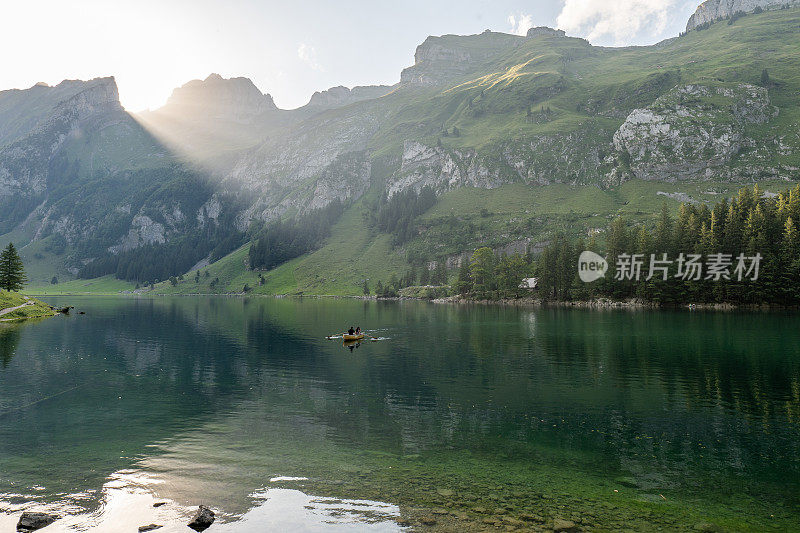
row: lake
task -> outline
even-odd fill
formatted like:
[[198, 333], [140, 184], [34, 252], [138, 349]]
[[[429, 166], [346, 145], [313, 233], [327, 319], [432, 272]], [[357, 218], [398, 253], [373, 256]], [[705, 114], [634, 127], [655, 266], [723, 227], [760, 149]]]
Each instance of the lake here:
[[[400, 531], [410, 528], [447, 531], [543, 530], [564, 519], [584, 530], [800, 531], [800, 316], [796, 314], [544, 309], [343, 299], [50, 297], [48, 303], [76, 306], [71, 315], [0, 328], [0, 531], [12, 530], [22, 509], [53, 511], [64, 517], [43, 531], [131, 531], [150, 522], [166, 526], [158, 532], [182, 531], [199, 503], [217, 511], [217, 522], [207, 531]], [[358, 325], [380, 339], [350, 346], [324, 337]]]

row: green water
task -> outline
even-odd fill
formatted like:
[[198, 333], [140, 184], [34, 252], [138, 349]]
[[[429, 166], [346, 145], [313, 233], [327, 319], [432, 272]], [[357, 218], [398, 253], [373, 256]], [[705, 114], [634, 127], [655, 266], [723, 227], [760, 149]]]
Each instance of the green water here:
[[[65, 517], [47, 530], [127, 531], [151, 522], [166, 524], [162, 531], [182, 531], [192, 508], [203, 502], [218, 511], [212, 531], [392, 531], [409, 527], [448, 530], [546, 529], [557, 519], [571, 520], [584, 530], [800, 530], [800, 316], [791, 314], [552, 310], [398, 302], [240, 298], [110, 298], [58, 297], [52, 303], [75, 305], [74, 314], [0, 329], [0, 525], [13, 524], [22, 508], [53, 510]], [[351, 347], [323, 338], [352, 324], [365, 328], [383, 340]]]

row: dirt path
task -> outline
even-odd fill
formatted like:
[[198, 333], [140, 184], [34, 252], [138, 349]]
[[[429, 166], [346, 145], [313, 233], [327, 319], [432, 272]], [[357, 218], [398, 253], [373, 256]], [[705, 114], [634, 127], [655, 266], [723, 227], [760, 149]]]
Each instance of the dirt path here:
[[19, 309], [26, 306], [35, 304], [33, 302], [26, 298], [26, 302], [25, 303], [18, 306], [14, 307], [7, 308], [0, 310], [0, 316], [10, 313]]

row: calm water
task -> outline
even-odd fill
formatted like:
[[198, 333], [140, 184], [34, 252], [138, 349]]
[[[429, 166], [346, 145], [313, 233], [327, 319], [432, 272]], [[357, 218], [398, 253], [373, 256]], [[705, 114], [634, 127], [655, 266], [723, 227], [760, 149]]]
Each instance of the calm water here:
[[[43, 531], [130, 531], [152, 522], [167, 526], [159, 531], [183, 531], [194, 507], [205, 503], [219, 512], [212, 531], [397, 531], [427, 521], [442, 530], [542, 529], [558, 518], [575, 521], [586, 530], [800, 530], [800, 315], [532, 310], [480, 306], [460, 307], [411, 302], [214, 298], [63, 298], [49, 299], [86, 312], [0, 329], [0, 531], [10, 530], [22, 509], [52, 510], [66, 517]], [[323, 337], [359, 324], [383, 340], [350, 347]]]

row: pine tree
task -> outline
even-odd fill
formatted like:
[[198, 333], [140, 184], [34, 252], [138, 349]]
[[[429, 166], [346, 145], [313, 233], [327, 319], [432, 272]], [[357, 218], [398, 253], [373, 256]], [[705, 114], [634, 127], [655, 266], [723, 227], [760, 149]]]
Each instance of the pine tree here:
[[363, 282], [362, 291], [364, 295], [369, 295], [370, 293], [369, 284], [368, 286], [368, 281], [365, 279]]
[[494, 274], [495, 256], [491, 249], [487, 247], [478, 248], [473, 254], [469, 266], [469, 270], [475, 291], [484, 294], [494, 289], [494, 284], [495, 278]]
[[793, 219], [790, 216], [786, 221], [784, 228], [782, 247], [782, 251], [784, 260], [788, 264], [800, 258], [800, 233]]
[[427, 286], [429, 284], [430, 278], [430, 272], [427, 266], [428, 265], [423, 265], [422, 269], [421, 270], [419, 280], [419, 284], [423, 286]]
[[671, 242], [672, 228], [672, 220], [666, 203], [663, 203], [656, 229], [654, 248], [655, 248], [655, 252], [660, 254], [672, 252]]
[[769, 74], [767, 69], [766, 68], [762, 70], [761, 77], [761, 86], [764, 87], [769, 87], [771, 86], [771, 82]]
[[8, 291], [19, 291], [28, 281], [24, 272], [24, 265], [13, 244], [10, 242], [0, 255], [0, 289], [4, 289]]
[[436, 266], [435, 266], [431, 281], [435, 285], [446, 285], [448, 280], [447, 279], [447, 270], [446, 265], [444, 260], [436, 261]]
[[469, 262], [462, 258], [455, 289], [461, 294], [469, 294], [472, 290], [472, 281], [470, 275]]

